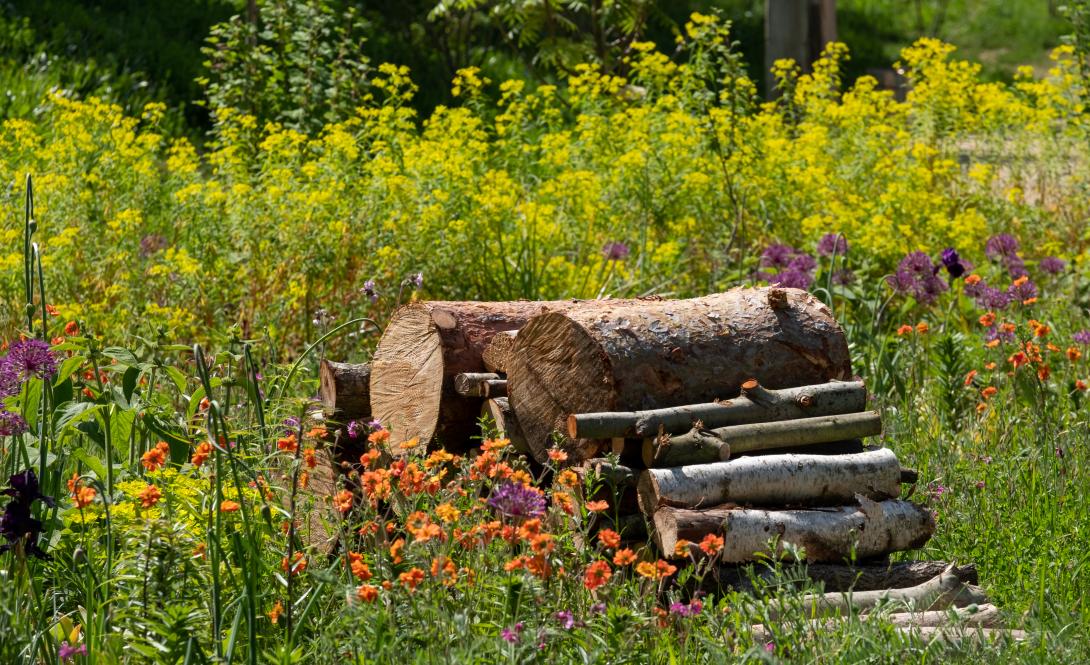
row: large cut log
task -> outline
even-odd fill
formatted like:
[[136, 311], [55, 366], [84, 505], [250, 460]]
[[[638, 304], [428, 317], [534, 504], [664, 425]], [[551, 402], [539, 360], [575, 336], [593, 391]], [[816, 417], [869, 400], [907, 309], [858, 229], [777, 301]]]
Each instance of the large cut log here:
[[948, 569], [966, 584], [976, 585], [980, 582], [975, 565], [971, 564], [950, 567], [949, 563], [942, 561], [913, 561], [894, 564], [861, 564], [857, 565], [813, 563], [791, 567], [784, 570], [784, 578], [779, 578], [773, 570], [765, 566], [729, 564], [720, 565], [713, 569], [713, 574], [705, 577], [705, 583], [701, 588], [708, 593], [719, 593], [731, 589], [749, 593], [755, 590], [754, 579], [760, 579], [767, 583], [780, 583], [786, 579], [800, 586], [806, 584], [820, 585], [826, 592], [867, 591], [916, 586], [933, 578]]
[[726, 426], [859, 412], [866, 410], [867, 392], [862, 381], [832, 381], [828, 383], [775, 390], [751, 391], [731, 400], [642, 411], [570, 414], [567, 420], [568, 436], [573, 439], [628, 438], [644, 438], [656, 436], [662, 432], [673, 434], [686, 432], [700, 422], [706, 430]]
[[476, 431], [476, 421], [481, 409], [481, 400], [458, 396], [453, 381], [458, 374], [484, 372], [482, 352], [497, 333], [519, 329], [532, 317], [541, 313], [578, 307], [574, 301], [544, 302], [517, 301], [513, 302], [423, 302], [403, 306], [393, 315], [373, 355], [370, 388], [372, 414], [388, 428], [395, 443], [414, 438], [427, 443], [437, 438], [443, 445], [456, 449], [465, 448]]
[[[859, 496], [860, 505], [820, 509], [768, 510], [723, 507], [704, 510], [693, 510], [664, 507], [657, 510], [653, 517], [656, 544], [664, 555], [672, 556], [680, 539], [698, 543], [706, 534], [713, 533], [725, 538], [720, 561], [737, 563], [755, 560], [763, 555], [790, 558], [791, 551], [783, 546], [786, 542], [805, 549], [806, 560], [813, 562], [844, 562], [854, 557], [865, 558], [922, 547], [934, 533], [935, 523], [930, 511], [909, 502], [898, 500], [876, 502]], [[774, 552], [769, 549], [772, 544], [777, 548]]]
[[801, 446], [861, 438], [880, 434], [882, 429], [881, 416], [876, 412], [863, 412], [730, 426], [710, 430], [696, 429], [680, 436], [672, 437], [667, 434], [645, 439], [642, 448], [642, 458], [646, 467], [669, 467], [725, 461], [734, 455], [784, 447]]
[[525, 455], [529, 455], [529, 449], [519, 427], [517, 417], [510, 408], [509, 402], [506, 397], [486, 399], [482, 405], [481, 415], [491, 420], [499, 432], [508, 439], [515, 450]]
[[371, 415], [370, 396], [369, 390], [371, 373], [371, 364], [355, 364], [335, 362], [323, 359], [319, 368], [319, 395], [325, 417], [329, 420], [338, 423], [345, 424], [352, 420], [369, 420]]
[[[794, 289], [742, 288], [691, 300], [643, 300], [600, 303], [599, 307], [549, 313], [535, 317], [518, 332], [508, 366], [509, 394], [531, 448], [538, 460], [545, 460], [553, 432], [567, 433], [567, 415], [600, 412], [647, 410], [706, 402], [738, 396], [742, 382], [753, 377], [769, 388], [788, 388], [850, 378], [850, 359], [844, 334], [825, 305], [807, 292]], [[574, 462], [594, 456], [603, 442], [597, 439], [569, 439], [563, 443]]]
[[505, 331], [495, 335], [482, 353], [482, 357], [485, 368], [489, 371], [506, 374], [510, 352], [513, 347], [517, 331]]
[[850, 501], [859, 493], [875, 500], [900, 496], [901, 468], [896, 456], [891, 450], [883, 448], [856, 454], [842, 455], [816, 455], [794, 454], [742, 457], [726, 462], [647, 470], [642, 472], [638, 485], [641, 506], [645, 513], [651, 514], [660, 506], [692, 508], [717, 506], [725, 503], [776, 506], [796, 504], [819, 505], [835, 505]]
[[[987, 600], [982, 591], [965, 584], [950, 570], [946, 570], [930, 580], [913, 587], [906, 588], [844, 593], [837, 592], [805, 595], [801, 600], [801, 615], [808, 617], [834, 615], [846, 615], [852, 613], [866, 613], [881, 605], [892, 603], [902, 604], [915, 611], [934, 610], [985, 604]], [[773, 614], [794, 611], [795, 607], [786, 605], [774, 610]]]

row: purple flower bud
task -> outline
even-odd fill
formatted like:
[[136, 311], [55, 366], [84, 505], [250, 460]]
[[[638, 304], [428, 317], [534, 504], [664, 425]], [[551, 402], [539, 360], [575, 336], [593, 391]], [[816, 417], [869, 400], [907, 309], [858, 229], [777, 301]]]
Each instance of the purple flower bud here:
[[379, 298], [373, 278], [365, 281], [363, 286], [360, 292], [370, 299], [372, 303], [376, 302]]
[[941, 254], [941, 262], [952, 279], [956, 279], [960, 277], [967, 271], [963, 264], [959, 255], [955, 248], [950, 247], [943, 250]]
[[602, 253], [605, 259], [609, 261], [619, 261], [624, 260], [630, 255], [630, 250], [626, 244], [622, 242], [610, 242], [603, 245]]
[[1080, 344], [1085, 345], [1090, 345], [1090, 330], [1084, 330], [1077, 331], [1072, 337], [1073, 341]]
[[1059, 258], [1050, 256], [1041, 259], [1038, 265], [1042, 272], [1051, 275], [1059, 274], [1065, 269], [1066, 263]]
[[839, 233], [827, 233], [820, 238], [816, 246], [816, 252], [819, 256], [826, 257], [837, 255], [844, 256], [848, 251], [848, 243], [845, 236]]
[[1015, 256], [1020, 246], [1019, 241], [1009, 234], [999, 234], [992, 237], [986, 242], [985, 253], [988, 258], [992, 260], [997, 260], [1008, 257]]

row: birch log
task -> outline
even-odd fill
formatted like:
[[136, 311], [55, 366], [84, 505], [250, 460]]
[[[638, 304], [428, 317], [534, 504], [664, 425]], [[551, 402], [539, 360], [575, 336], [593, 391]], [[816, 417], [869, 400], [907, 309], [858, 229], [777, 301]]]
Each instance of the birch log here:
[[[771, 388], [785, 388], [850, 378], [850, 359], [844, 335], [826, 306], [804, 290], [771, 288], [742, 288], [691, 300], [644, 300], [603, 303], [598, 307], [548, 313], [531, 319], [517, 334], [508, 369], [510, 398], [535, 457], [545, 460], [553, 431], [566, 433], [568, 414], [655, 409], [712, 401], [738, 395], [742, 383], [752, 377]], [[565, 447], [574, 463], [593, 456], [603, 443], [597, 439], [567, 439]], [[770, 296], [778, 293], [783, 302], [777, 307], [770, 305]]]
[[661, 506], [691, 508], [716, 506], [727, 503], [778, 506], [794, 504], [819, 505], [835, 505], [850, 501], [858, 494], [877, 499], [897, 497], [900, 493], [901, 468], [896, 456], [891, 450], [883, 448], [856, 454], [842, 455], [805, 455], [793, 454], [744, 457], [726, 462], [659, 469], [649, 469], [641, 473], [639, 488], [641, 507], [649, 515]]
[[[488, 383], [494, 381], [501, 381], [501, 377], [498, 374], [485, 372], [479, 372], [458, 374], [454, 380], [455, 389], [458, 394], [464, 397], [489, 397]], [[496, 397], [505, 395], [492, 395]]]
[[414, 438], [426, 443], [437, 437], [443, 445], [456, 449], [467, 447], [471, 436], [476, 433], [476, 422], [481, 406], [481, 401], [458, 396], [453, 379], [460, 373], [484, 372], [482, 352], [497, 333], [519, 329], [531, 317], [540, 313], [577, 307], [573, 301], [543, 302], [518, 301], [514, 302], [423, 302], [403, 306], [394, 314], [377, 346], [372, 362], [370, 397], [373, 415], [388, 428], [395, 443]]
[[[821, 509], [767, 510], [720, 507], [706, 510], [693, 510], [664, 507], [657, 510], [653, 517], [656, 544], [665, 556], [672, 556], [680, 539], [698, 543], [708, 532], [721, 535], [726, 542], [720, 555], [722, 562], [733, 563], [752, 561], [766, 554], [788, 559], [790, 553], [784, 547], [785, 542], [804, 548], [807, 562], [843, 562], [854, 557], [867, 558], [921, 547], [933, 535], [935, 524], [930, 511], [905, 501], [891, 500], [876, 502], [859, 496], [860, 505]], [[777, 539], [775, 552], [769, 549], [772, 539]]]
[[861, 438], [881, 434], [881, 416], [876, 412], [862, 412], [773, 422], [736, 425], [709, 430], [695, 429], [684, 435], [673, 437], [666, 435], [644, 439], [642, 450], [643, 463], [648, 467], [666, 467], [727, 461], [731, 456], [776, 448], [820, 444]]
[[481, 415], [490, 419], [494, 422], [495, 426], [511, 443], [515, 450], [525, 455], [529, 455], [529, 449], [519, 427], [517, 418], [510, 408], [507, 397], [486, 399], [482, 406]]
[[482, 357], [484, 365], [488, 371], [506, 374], [507, 370], [509, 357], [517, 332], [512, 330], [499, 333], [493, 337], [482, 353]]
[[743, 395], [729, 400], [633, 412], [610, 412], [570, 414], [567, 419], [568, 436], [573, 439], [626, 438], [644, 438], [656, 436], [661, 432], [676, 434], [687, 432], [698, 422], [706, 429], [744, 424], [860, 412], [866, 410], [867, 392], [862, 381], [832, 381], [828, 383], [775, 390], [766, 390], [760, 397]]
[[[1000, 628], [1002, 624], [998, 607], [992, 604], [972, 605], [962, 608], [916, 612], [899, 612], [887, 614], [864, 614], [857, 617], [860, 621], [877, 621], [884, 622], [901, 629], [922, 628], [943, 628], [950, 632], [956, 632], [958, 628], [971, 630], [975, 628], [991, 629]], [[832, 619], [812, 619], [808, 621], [810, 631], [815, 633], [819, 631], [835, 630], [848, 619], [843, 617]], [[773, 632], [761, 623], [750, 627], [755, 640], [766, 641], [772, 638]], [[927, 635], [929, 631], [922, 634]]]
[[[825, 591], [865, 591], [916, 586], [947, 570], [950, 564], [942, 561], [912, 561], [893, 564], [867, 564], [849, 565], [841, 563], [805, 563], [787, 570], [785, 576], [799, 584], [820, 584]], [[702, 588], [706, 593], [718, 593], [730, 589], [746, 592], [754, 591], [753, 577], [763, 579], [768, 583], [782, 582], [773, 571], [764, 566], [725, 564], [716, 567], [713, 574], [706, 576]], [[977, 570], [973, 564], [954, 566], [951, 570], [965, 584], [978, 584], [979, 580]]]

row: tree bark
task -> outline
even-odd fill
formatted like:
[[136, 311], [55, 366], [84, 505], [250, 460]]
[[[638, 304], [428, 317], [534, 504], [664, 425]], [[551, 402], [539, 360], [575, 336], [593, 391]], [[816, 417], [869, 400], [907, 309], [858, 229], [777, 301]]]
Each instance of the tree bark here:
[[900, 465], [893, 451], [884, 448], [856, 454], [842, 455], [776, 455], [745, 457], [725, 462], [642, 471], [639, 483], [640, 502], [645, 513], [651, 514], [661, 506], [692, 508], [716, 506], [727, 503], [772, 506], [803, 504], [810, 505], [835, 505], [850, 501], [858, 494], [874, 499], [896, 498], [900, 493]]
[[[975, 633], [977, 628], [985, 629], [985, 636], [990, 633], [991, 629], [1002, 628], [1001, 617], [998, 607], [992, 604], [985, 604], [954, 609], [925, 611], [921, 612], [900, 612], [888, 614], [864, 614], [857, 617], [860, 621], [881, 621], [908, 632], [915, 628], [935, 629], [942, 628], [944, 633], [957, 635], [959, 630], [968, 633]], [[810, 631], [815, 632], [836, 629], [847, 617], [832, 619], [813, 619], [808, 622]], [[761, 623], [750, 627], [755, 640], [766, 641], [772, 638], [773, 632]], [[918, 631], [922, 637], [930, 637], [933, 631]]]
[[507, 397], [499, 397], [485, 400], [482, 406], [481, 415], [489, 417], [494, 422], [495, 426], [511, 443], [515, 450], [525, 455], [530, 455], [529, 449], [519, 427], [517, 418], [511, 409]]
[[[850, 378], [850, 359], [844, 335], [826, 306], [803, 290], [771, 288], [742, 288], [691, 300], [647, 300], [604, 302], [597, 307], [550, 313], [535, 317], [518, 332], [508, 368], [509, 392], [531, 449], [540, 462], [546, 458], [552, 432], [565, 432], [569, 414], [657, 409], [738, 396], [742, 382], [754, 377], [769, 388], [786, 388]], [[564, 447], [575, 462], [594, 456], [603, 442], [596, 439], [567, 439]]]
[[352, 420], [369, 420], [371, 416], [370, 395], [369, 389], [371, 373], [371, 364], [354, 364], [335, 362], [323, 358], [319, 368], [319, 395], [325, 416], [328, 420], [345, 425]]
[[882, 428], [880, 415], [876, 412], [863, 412], [724, 427], [711, 430], [695, 430], [675, 438], [668, 435], [644, 439], [642, 451], [643, 461], [647, 467], [665, 467], [726, 461], [735, 455], [792, 446], [802, 446], [854, 439], [880, 434]]
[[457, 450], [464, 450], [477, 429], [476, 419], [481, 409], [481, 400], [458, 396], [453, 381], [458, 374], [484, 372], [482, 352], [497, 333], [519, 329], [531, 317], [541, 313], [578, 307], [574, 301], [544, 302], [517, 301], [513, 302], [423, 302], [404, 306], [395, 313], [378, 345], [372, 360], [371, 403], [373, 415], [388, 428], [395, 443], [415, 438], [427, 443], [437, 438], [442, 445]]
[[680, 434], [688, 431], [700, 422], [706, 430], [727, 426], [860, 412], [866, 409], [867, 391], [862, 381], [833, 381], [828, 383], [777, 390], [767, 390], [768, 399], [752, 399], [744, 394], [731, 400], [633, 412], [612, 412], [571, 414], [567, 420], [567, 434], [571, 439], [627, 438], [644, 438], [657, 436], [662, 432], [669, 434]]
[[488, 371], [506, 374], [510, 352], [513, 347], [517, 331], [504, 331], [494, 336], [482, 353], [482, 357], [484, 365]]
[[[785, 576], [802, 584], [807, 583], [820, 584], [826, 592], [865, 591], [912, 587], [927, 581], [947, 570], [950, 564], [942, 561], [915, 561], [895, 564], [804, 564], [785, 570]], [[731, 589], [747, 592], [754, 591], [753, 581], [746, 565], [726, 564], [714, 568], [714, 574], [707, 577], [708, 583], [703, 588], [707, 593], [720, 592]], [[966, 584], [976, 585], [980, 582], [975, 565], [968, 564], [963, 566], [956, 566], [950, 571]], [[780, 581], [771, 570], [763, 566], [754, 566], [752, 572], [754, 577], [771, 582]]]
[[[905, 501], [893, 500], [877, 502], [859, 496], [860, 505], [817, 509], [787, 510], [768, 510], [722, 507], [699, 511], [664, 507], [657, 510], [653, 517], [656, 544], [665, 556], [673, 556], [679, 538], [698, 543], [708, 532], [724, 536], [725, 544], [720, 555], [723, 562], [736, 563], [752, 561], [764, 555], [790, 558], [790, 552], [783, 547], [785, 542], [805, 549], [806, 560], [813, 562], [844, 562], [854, 557], [865, 558], [921, 547], [933, 535], [935, 524], [930, 511]], [[777, 538], [775, 553], [769, 549], [772, 538]]]

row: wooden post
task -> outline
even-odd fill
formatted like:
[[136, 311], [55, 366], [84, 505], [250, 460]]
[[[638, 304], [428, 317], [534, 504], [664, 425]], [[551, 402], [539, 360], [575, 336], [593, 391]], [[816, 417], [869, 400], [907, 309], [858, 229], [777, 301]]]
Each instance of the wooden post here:
[[778, 97], [775, 78], [771, 74], [772, 65], [778, 60], [789, 58], [804, 67], [809, 63], [809, 0], [765, 0], [765, 56], [766, 98], [773, 99]]

